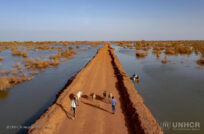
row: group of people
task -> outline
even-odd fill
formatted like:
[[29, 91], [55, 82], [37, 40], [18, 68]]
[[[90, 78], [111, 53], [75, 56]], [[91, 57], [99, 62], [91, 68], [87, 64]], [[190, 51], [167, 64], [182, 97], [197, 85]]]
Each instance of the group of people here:
[[[73, 111], [73, 115], [75, 118], [76, 114], [76, 109], [78, 105], [77, 101], [77, 97], [75, 95], [72, 99], [71, 104], [71, 110]], [[114, 115], [116, 110], [115, 108], [116, 104], [116, 99], [115, 99], [113, 95], [112, 97], [112, 93], [109, 93], [109, 98], [112, 105], [112, 111]], [[106, 96], [106, 91], [105, 92], [104, 90], [103, 95], [105, 101], [107, 94]]]
[[[109, 93], [109, 96], [108, 96], [112, 105], [112, 109], [114, 115], [115, 111], [116, 100], [112, 94], [113, 93]], [[105, 101], [107, 94], [106, 96], [106, 91], [103, 92], [104, 99]]]

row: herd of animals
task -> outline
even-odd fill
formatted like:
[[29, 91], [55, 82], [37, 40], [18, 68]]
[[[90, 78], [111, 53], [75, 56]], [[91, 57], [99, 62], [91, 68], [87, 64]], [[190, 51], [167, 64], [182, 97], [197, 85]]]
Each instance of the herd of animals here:
[[[138, 75], [134, 73], [132, 77], [129, 78], [135, 82], [138, 82], [139, 80], [139, 76]], [[82, 91], [78, 91], [75, 96], [77, 101], [80, 99], [83, 93]], [[110, 101], [111, 101], [113, 94], [110, 92], [109, 91], [108, 97]], [[94, 92], [92, 95], [92, 100], [95, 100], [96, 99], [96, 95]], [[106, 98], [106, 94], [107, 94], [105, 90], [103, 93], [103, 97]]]
[[[78, 91], [75, 96], [77, 101], [80, 99], [83, 93], [82, 91]], [[96, 98], [96, 94], [94, 93], [90, 96], [92, 96], [92, 100], [95, 100]], [[113, 95], [111, 92], [109, 92], [108, 97], [110, 99], [110, 101]], [[103, 97], [106, 98], [106, 94], [107, 94], [105, 90], [103, 93]]]

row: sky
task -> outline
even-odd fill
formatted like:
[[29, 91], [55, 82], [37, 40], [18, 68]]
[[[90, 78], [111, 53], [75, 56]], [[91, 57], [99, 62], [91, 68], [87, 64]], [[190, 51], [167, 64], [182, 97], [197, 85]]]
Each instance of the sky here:
[[99, 40], [204, 40], [204, 0], [0, 0], [0, 41], [39, 41], [66, 40], [70, 41], [81, 40], [92, 40], [90, 41]]

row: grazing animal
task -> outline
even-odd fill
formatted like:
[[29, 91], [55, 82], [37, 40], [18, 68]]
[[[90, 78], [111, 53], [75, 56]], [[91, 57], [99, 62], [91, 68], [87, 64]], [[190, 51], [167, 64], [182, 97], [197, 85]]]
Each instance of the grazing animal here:
[[108, 97], [111, 103], [112, 97], [113, 96], [111, 92], [110, 91]]
[[96, 95], [97, 94], [93, 93], [92, 98], [94, 101], [96, 99]]
[[76, 94], [76, 100], [79, 100], [82, 95], [82, 91], [78, 91]]

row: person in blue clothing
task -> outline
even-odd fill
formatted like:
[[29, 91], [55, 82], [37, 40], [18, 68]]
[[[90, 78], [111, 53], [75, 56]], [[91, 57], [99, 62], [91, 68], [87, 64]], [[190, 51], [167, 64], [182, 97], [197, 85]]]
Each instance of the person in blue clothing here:
[[111, 100], [112, 105], [112, 109], [114, 115], [115, 111], [116, 99], [115, 100], [114, 96], [112, 96], [112, 102]]

